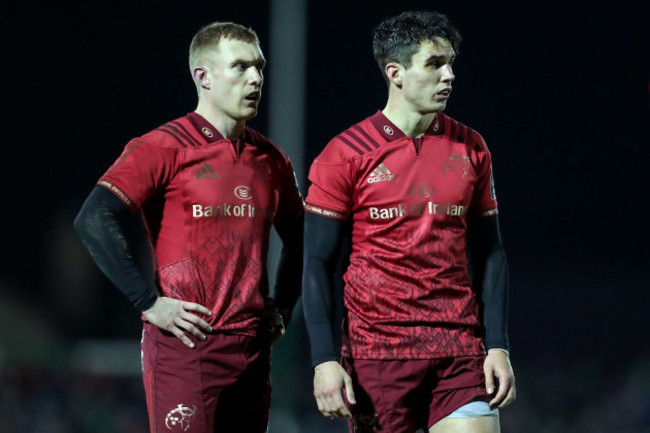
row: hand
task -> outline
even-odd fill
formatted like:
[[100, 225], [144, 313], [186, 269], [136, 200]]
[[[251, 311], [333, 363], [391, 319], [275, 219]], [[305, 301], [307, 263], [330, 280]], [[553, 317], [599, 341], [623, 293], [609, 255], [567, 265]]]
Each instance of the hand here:
[[212, 315], [211, 311], [205, 307], [196, 303], [188, 302], [166, 297], [159, 297], [151, 308], [143, 312], [144, 317], [151, 323], [159, 328], [170, 332], [178, 338], [186, 345], [191, 348], [194, 348], [194, 344], [186, 334], [185, 330], [201, 340], [205, 340], [207, 336], [201, 331], [211, 332], [212, 328], [207, 322], [191, 312], [199, 313], [208, 316]]
[[[508, 354], [502, 350], [496, 349], [490, 349], [484, 363], [484, 371], [486, 379], [486, 390], [489, 395], [494, 395], [493, 399], [489, 402], [490, 408], [503, 408], [513, 402], [516, 398], [515, 378]], [[494, 394], [495, 378], [498, 380], [498, 389], [495, 396]]]
[[344, 388], [347, 399], [350, 404], [356, 404], [355, 398], [352, 385], [352, 380], [339, 363], [335, 361], [329, 361], [320, 364], [315, 367], [314, 380], [314, 395], [320, 412], [325, 416], [331, 418], [351, 418], [352, 416], [350, 412], [345, 405], [342, 396], [342, 391]]
[[275, 342], [279, 339], [284, 336], [285, 332], [285, 327], [283, 317], [278, 310], [274, 307], [267, 307], [266, 312], [264, 319], [265, 326], [269, 333], [271, 343]]

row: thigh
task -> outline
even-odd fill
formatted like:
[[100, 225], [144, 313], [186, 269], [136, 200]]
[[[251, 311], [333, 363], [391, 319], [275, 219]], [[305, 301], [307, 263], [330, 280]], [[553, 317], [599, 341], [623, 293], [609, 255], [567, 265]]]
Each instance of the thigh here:
[[410, 360], [405, 361], [357, 360], [346, 358], [342, 360], [344, 367], [352, 378], [356, 401], [356, 405], [348, 405], [353, 416], [349, 423], [350, 433], [413, 433], [426, 422], [421, 417], [424, 408], [419, 407], [427, 398], [421, 387], [427, 374], [428, 361]]
[[485, 417], [461, 418], [445, 418], [439, 421], [429, 429], [429, 433], [500, 433], [499, 417], [487, 416]]
[[[441, 420], [463, 406], [475, 400], [488, 398], [485, 388], [485, 378], [483, 370], [484, 357], [479, 356], [475, 357], [463, 357], [442, 359], [432, 361], [435, 374], [435, 383], [432, 388], [428, 420], [428, 426], [433, 426]], [[463, 423], [462, 419], [458, 423]]]
[[174, 336], [160, 330], [151, 324], [145, 323], [142, 342], [143, 377], [151, 432], [174, 431], [180, 432], [188, 430], [199, 432], [207, 432], [210, 418], [202, 390], [203, 381], [199, 351], [188, 348]]
[[270, 343], [262, 339], [254, 339], [247, 342], [245, 349], [246, 366], [244, 371], [234, 384], [226, 388], [221, 392], [214, 416], [214, 433], [233, 433], [237, 432], [258, 433], [265, 433], [268, 428], [270, 410], [271, 388], [270, 370], [271, 366], [271, 350]]
[[207, 341], [195, 341], [196, 346], [193, 350], [186, 346], [176, 337], [149, 324], [145, 324], [142, 346], [143, 375], [150, 422], [151, 432], [177, 432], [191, 431], [197, 433], [213, 433], [215, 426], [215, 412], [223, 391], [235, 383], [245, 369], [245, 358], [241, 351], [242, 341], [249, 337], [216, 334], [208, 335]]

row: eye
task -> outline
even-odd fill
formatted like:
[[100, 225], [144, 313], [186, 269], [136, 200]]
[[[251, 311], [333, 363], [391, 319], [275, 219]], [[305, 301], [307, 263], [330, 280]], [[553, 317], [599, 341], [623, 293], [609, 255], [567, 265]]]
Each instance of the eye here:
[[239, 71], [244, 71], [246, 69], [246, 65], [243, 63], [239, 62], [234, 64], [234, 68], [238, 70]]

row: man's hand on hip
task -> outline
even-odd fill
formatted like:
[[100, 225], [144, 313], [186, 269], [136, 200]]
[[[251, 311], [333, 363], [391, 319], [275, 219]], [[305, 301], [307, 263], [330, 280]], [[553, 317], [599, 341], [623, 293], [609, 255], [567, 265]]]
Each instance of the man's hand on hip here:
[[191, 348], [194, 348], [194, 344], [186, 334], [187, 331], [192, 335], [201, 340], [206, 340], [205, 332], [211, 332], [212, 328], [209, 324], [195, 313], [201, 314], [207, 316], [211, 316], [211, 311], [202, 305], [166, 297], [159, 297], [151, 308], [142, 312], [144, 317], [151, 323], [161, 329], [170, 332], [178, 338], [186, 345]]

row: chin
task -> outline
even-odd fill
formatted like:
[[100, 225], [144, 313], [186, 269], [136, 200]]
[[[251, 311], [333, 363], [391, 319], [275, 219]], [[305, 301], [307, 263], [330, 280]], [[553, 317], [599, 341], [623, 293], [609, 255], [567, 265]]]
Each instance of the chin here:
[[250, 109], [252, 110], [247, 110], [241, 113], [241, 119], [245, 120], [249, 120], [257, 116], [257, 109]]

